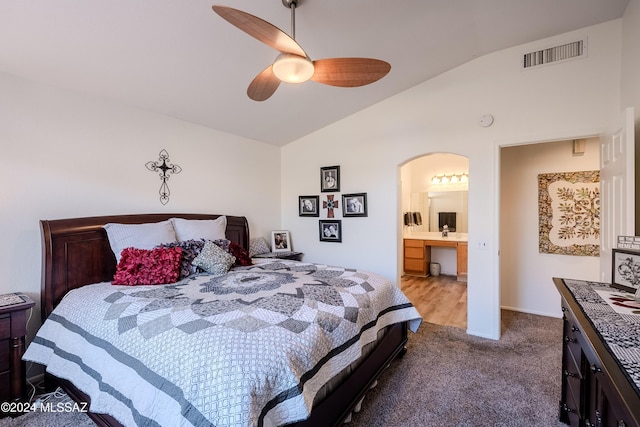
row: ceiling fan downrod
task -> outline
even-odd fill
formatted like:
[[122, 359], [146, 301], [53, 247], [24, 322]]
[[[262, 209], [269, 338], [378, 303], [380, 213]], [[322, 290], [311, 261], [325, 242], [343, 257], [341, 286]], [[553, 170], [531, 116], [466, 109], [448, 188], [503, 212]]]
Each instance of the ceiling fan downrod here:
[[299, 0], [282, 0], [283, 5], [288, 8], [291, 9], [291, 38], [295, 40], [295, 10], [298, 4]]

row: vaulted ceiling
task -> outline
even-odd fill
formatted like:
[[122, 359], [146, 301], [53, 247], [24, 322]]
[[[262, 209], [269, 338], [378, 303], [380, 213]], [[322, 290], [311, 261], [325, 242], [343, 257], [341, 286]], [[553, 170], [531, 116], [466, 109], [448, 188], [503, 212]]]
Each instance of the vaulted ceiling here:
[[[309, 81], [300, 85], [283, 84], [270, 99], [260, 102], [251, 101], [245, 93], [251, 80], [274, 60], [278, 53], [237, 29], [212, 11], [212, 0], [115, 0], [101, 2], [82, 0], [5, 0], [0, 3], [0, 71], [69, 90], [101, 97], [241, 136], [281, 146], [484, 54], [621, 17], [629, 0], [325, 0], [300, 0], [296, 13], [296, 39], [312, 59], [340, 57], [366, 57], [382, 59], [392, 64], [391, 72], [379, 82], [356, 88], [338, 88]], [[256, 15], [290, 34], [291, 14], [281, 0], [213, 0], [217, 4], [229, 6]]]

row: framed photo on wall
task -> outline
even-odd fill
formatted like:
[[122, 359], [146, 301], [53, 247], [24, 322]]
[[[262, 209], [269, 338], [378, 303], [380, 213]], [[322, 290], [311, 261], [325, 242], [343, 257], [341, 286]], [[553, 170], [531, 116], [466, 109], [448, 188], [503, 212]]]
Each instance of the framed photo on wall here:
[[612, 249], [612, 286], [619, 289], [634, 293], [640, 289], [640, 252], [636, 251], [619, 249]]
[[288, 252], [292, 251], [289, 231], [280, 230], [276, 231], [272, 231], [271, 236], [271, 242], [272, 252]]
[[299, 216], [303, 216], [318, 217], [319, 215], [319, 196], [299, 196]]
[[321, 181], [321, 192], [340, 192], [340, 166], [332, 166], [328, 167], [320, 167]]
[[343, 217], [367, 217], [367, 193], [354, 193], [352, 194], [342, 194]]
[[331, 242], [341, 242], [342, 240], [341, 236], [342, 234], [341, 220], [319, 220], [319, 235], [320, 241]]

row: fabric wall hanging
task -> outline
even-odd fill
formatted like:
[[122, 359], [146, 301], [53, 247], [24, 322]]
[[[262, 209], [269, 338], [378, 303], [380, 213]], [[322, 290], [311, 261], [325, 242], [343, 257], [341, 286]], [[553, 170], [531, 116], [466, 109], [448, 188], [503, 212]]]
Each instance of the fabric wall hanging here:
[[538, 174], [539, 216], [539, 252], [543, 253], [582, 256], [599, 256], [600, 246], [600, 204], [599, 171], [583, 171], [577, 172]]

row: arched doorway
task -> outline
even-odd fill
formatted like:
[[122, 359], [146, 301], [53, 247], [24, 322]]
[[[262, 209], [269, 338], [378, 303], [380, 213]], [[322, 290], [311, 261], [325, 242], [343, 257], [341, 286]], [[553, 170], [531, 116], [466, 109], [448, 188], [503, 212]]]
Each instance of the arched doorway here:
[[400, 168], [402, 200], [401, 204], [403, 228], [402, 263], [399, 267], [401, 273], [401, 288], [422, 314], [425, 321], [463, 328], [467, 328], [467, 297], [466, 274], [468, 234], [468, 193], [469, 161], [467, 157], [450, 153], [433, 153], [409, 160]]

